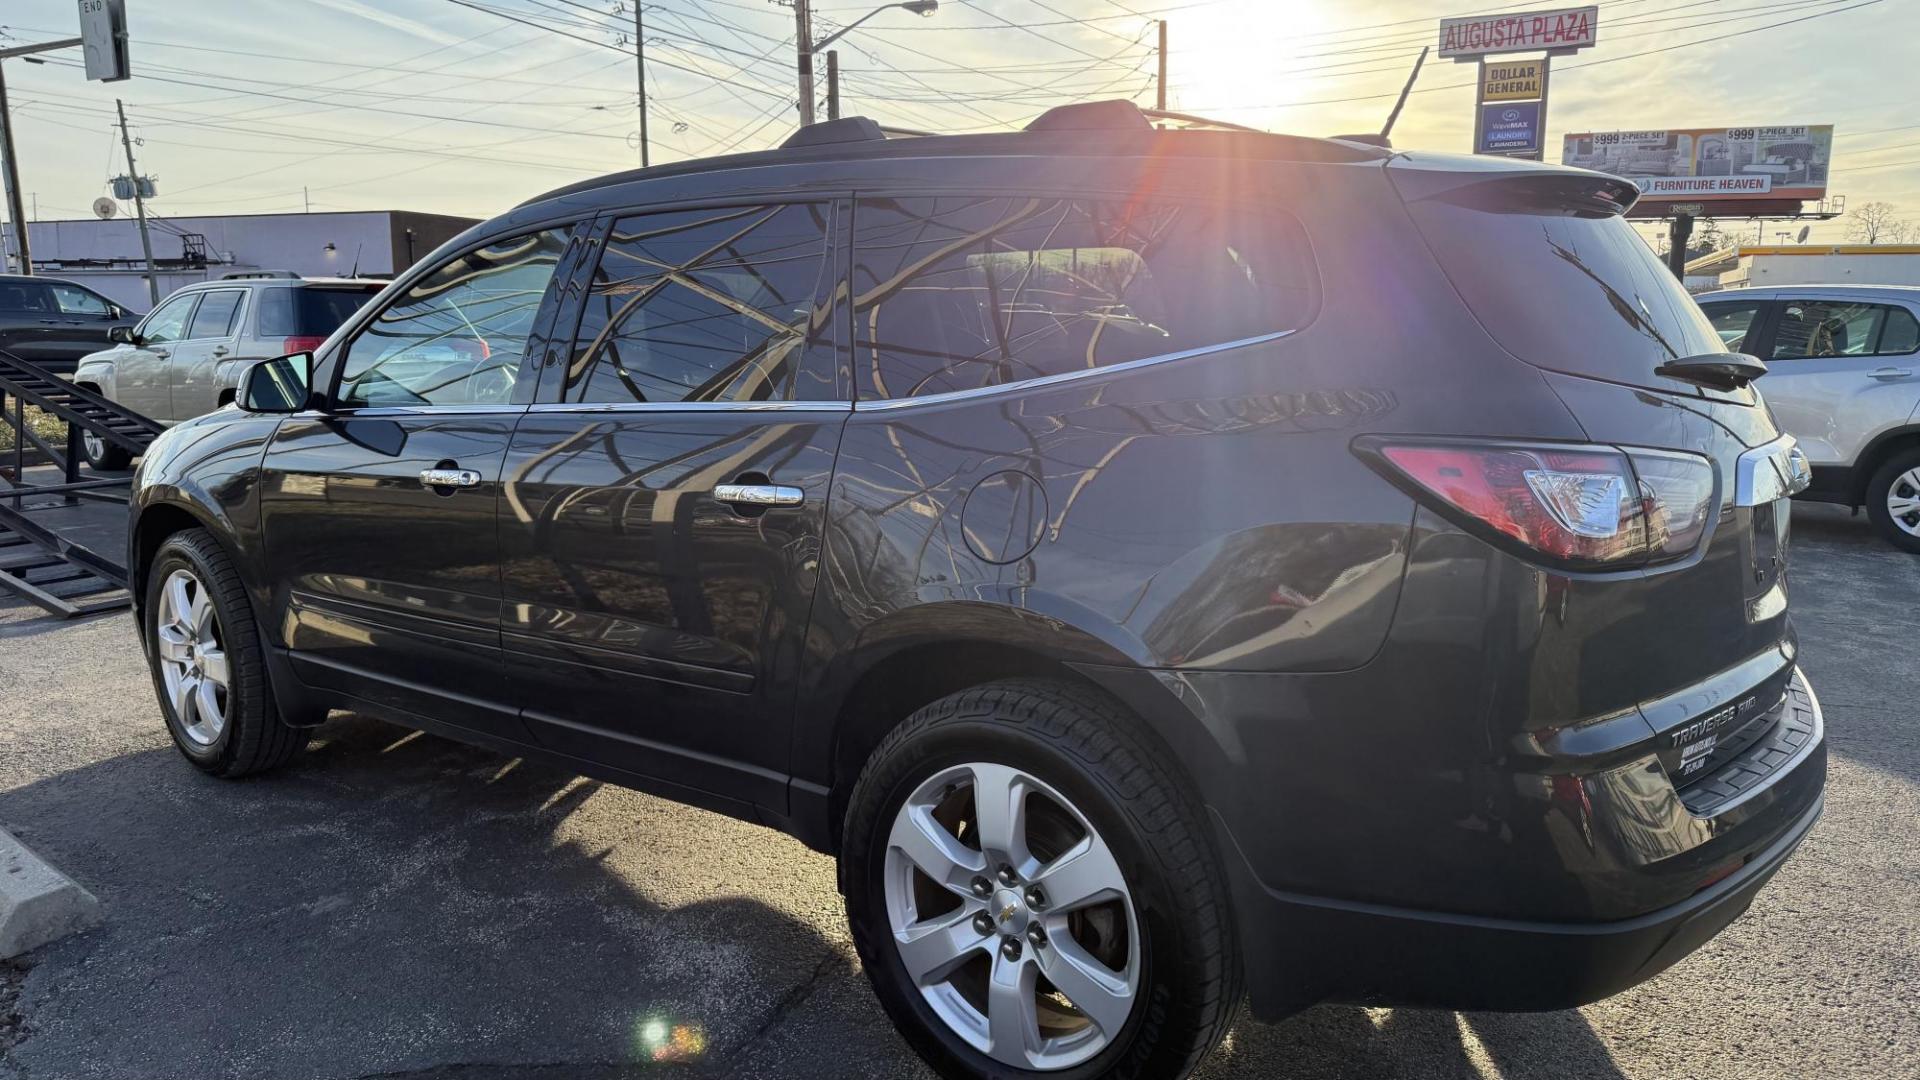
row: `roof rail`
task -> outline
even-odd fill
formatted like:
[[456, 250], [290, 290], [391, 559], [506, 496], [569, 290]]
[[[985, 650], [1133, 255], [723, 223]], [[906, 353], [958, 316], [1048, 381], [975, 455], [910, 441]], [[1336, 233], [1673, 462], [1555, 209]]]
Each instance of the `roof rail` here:
[[825, 121], [803, 126], [781, 144], [782, 149], [885, 140], [885, 131], [873, 120], [862, 115]]
[[300, 279], [301, 275], [290, 270], [278, 269], [238, 271], [223, 273], [218, 280], [269, 279]]

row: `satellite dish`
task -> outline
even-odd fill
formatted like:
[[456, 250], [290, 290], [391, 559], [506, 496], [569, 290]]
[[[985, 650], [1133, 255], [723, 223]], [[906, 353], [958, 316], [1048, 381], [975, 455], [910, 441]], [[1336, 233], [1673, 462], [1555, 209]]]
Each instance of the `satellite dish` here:
[[1804, 244], [1809, 236], [1810, 230], [1810, 226], [1803, 226], [1797, 235], [1796, 243]]
[[92, 208], [97, 217], [103, 220], [111, 219], [116, 216], [118, 209], [117, 203], [111, 198], [102, 196], [93, 201]]

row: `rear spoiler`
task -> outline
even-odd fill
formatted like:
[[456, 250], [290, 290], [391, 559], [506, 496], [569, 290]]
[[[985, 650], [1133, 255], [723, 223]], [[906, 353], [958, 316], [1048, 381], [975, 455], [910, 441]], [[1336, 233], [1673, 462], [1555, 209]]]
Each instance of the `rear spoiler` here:
[[1490, 212], [1533, 213], [1557, 211], [1600, 216], [1624, 215], [1638, 200], [1641, 192], [1631, 181], [1594, 171], [1530, 165], [1500, 165], [1432, 168], [1417, 160], [1388, 168], [1396, 188], [1408, 203], [1430, 199]]

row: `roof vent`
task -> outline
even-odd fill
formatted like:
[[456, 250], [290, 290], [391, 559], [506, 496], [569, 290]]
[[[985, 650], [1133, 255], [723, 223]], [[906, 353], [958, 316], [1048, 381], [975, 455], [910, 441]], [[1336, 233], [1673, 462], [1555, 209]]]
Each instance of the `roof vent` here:
[[875, 121], [866, 117], [846, 117], [808, 125], [801, 128], [781, 144], [783, 149], [885, 140], [886, 135]]
[[1151, 125], [1140, 109], [1131, 101], [1117, 99], [1065, 105], [1049, 109], [1027, 125], [1025, 130], [1033, 132], [1107, 130], [1114, 131], [1151, 131]]

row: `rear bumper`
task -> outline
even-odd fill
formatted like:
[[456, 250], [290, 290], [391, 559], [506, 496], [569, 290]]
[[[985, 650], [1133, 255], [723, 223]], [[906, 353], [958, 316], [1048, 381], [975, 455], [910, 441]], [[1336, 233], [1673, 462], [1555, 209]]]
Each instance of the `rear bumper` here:
[[1331, 1000], [1357, 1004], [1427, 1006], [1466, 1010], [1537, 1011], [1571, 1008], [1604, 998], [1651, 978], [1695, 950], [1740, 916], [1810, 830], [1824, 806], [1818, 799], [1789, 829], [1734, 873], [1684, 901], [1637, 918], [1599, 923], [1537, 922], [1445, 914], [1309, 898], [1266, 890], [1239, 873], [1235, 891], [1256, 1016], [1271, 1020], [1315, 1001]]
[[[1574, 1007], [1617, 993], [1657, 974], [1697, 948], [1739, 916], [1805, 836], [1822, 811], [1826, 753], [1820, 708], [1803, 676], [1795, 669], [1772, 731], [1685, 788], [1676, 789], [1651, 757], [1579, 778], [1510, 774], [1515, 786], [1551, 791], [1557, 803], [1583, 811], [1579, 826], [1544, 830], [1529, 844], [1526, 828], [1507, 829], [1501, 860], [1453, 865], [1448, 876], [1436, 865], [1406, 868], [1409, 882], [1471, 876], [1496, 900], [1467, 908], [1434, 911], [1453, 900], [1443, 888], [1409, 889], [1389, 901], [1334, 899], [1343, 882], [1324, 879], [1307, 887], [1261, 880], [1252, 851], [1238, 839], [1246, 831], [1213, 809], [1230, 873], [1255, 1014], [1272, 1018], [1317, 1001], [1534, 1012]], [[1592, 901], [1585, 913], [1554, 909], [1552, 894], [1585, 892]]]

